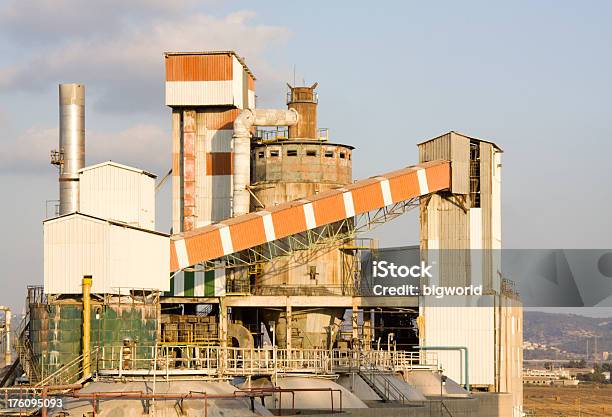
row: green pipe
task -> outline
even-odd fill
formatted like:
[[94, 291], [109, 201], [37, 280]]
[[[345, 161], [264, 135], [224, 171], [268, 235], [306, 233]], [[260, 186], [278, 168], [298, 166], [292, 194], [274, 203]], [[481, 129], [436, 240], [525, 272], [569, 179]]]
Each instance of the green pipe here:
[[417, 349], [422, 350], [426, 350], [449, 351], [459, 351], [464, 353], [464, 361], [465, 383], [464, 387], [468, 391], [470, 391], [468, 364], [468, 348], [464, 346], [416, 346]]

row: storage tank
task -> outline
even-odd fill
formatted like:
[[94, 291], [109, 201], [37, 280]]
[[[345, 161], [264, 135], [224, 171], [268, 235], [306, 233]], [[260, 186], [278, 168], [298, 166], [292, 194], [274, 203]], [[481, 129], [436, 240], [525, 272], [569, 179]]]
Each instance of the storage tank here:
[[[326, 137], [322, 137], [316, 124], [318, 99], [315, 90], [317, 83], [310, 87], [293, 87], [289, 85], [288, 107], [298, 111], [299, 119], [296, 125], [289, 128], [288, 137], [274, 140], [255, 140], [251, 147], [251, 190], [253, 194], [251, 201], [251, 211], [257, 211], [282, 203], [337, 188], [352, 182], [352, 146], [329, 142]], [[353, 257], [336, 247], [319, 251], [306, 259], [303, 252], [264, 264], [255, 281], [255, 293], [261, 295], [350, 295], [355, 287], [346, 267], [354, 263], [346, 257]], [[292, 317], [292, 348], [328, 347], [328, 339], [333, 338], [344, 313], [344, 308], [310, 309], [306, 312], [293, 308]], [[285, 313], [270, 310], [263, 315], [266, 322], [272, 321], [276, 322], [276, 339], [280, 348], [286, 347], [286, 324]]]

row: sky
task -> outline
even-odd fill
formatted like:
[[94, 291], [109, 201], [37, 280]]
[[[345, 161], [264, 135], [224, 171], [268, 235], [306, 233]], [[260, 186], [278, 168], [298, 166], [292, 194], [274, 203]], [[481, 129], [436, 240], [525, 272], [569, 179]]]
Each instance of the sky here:
[[[171, 167], [170, 110], [164, 106], [163, 51], [236, 50], [255, 73], [259, 107], [284, 107], [285, 82], [319, 82], [319, 126], [329, 128], [332, 141], [354, 145], [353, 178], [366, 177], [418, 162], [416, 143], [452, 130], [494, 141], [503, 149], [503, 245], [507, 248], [612, 248], [612, 167], [608, 158], [612, 153], [611, 98], [612, 94], [612, 3], [606, 1], [422, 2], [281, 2], [165, 0], [3, 0], [0, 4], [0, 179], [5, 197], [0, 209], [4, 238], [0, 244], [1, 285], [0, 302], [21, 311], [26, 284], [42, 284], [42, 221], [48, 213], [46, 201], [58, 199], [57, 171], [49, 163], [49, 151], [58, 147], [58, 82], [77, 82], [86, 84], [86, 157], [88, 165], [110, 159], [163, 175]], [[381, 246], [418, 244], [418, 214], [412, 212], [375, 232]], [[167, 232], [170, 226], [170, 182], [157, 195], [157, 229]]]

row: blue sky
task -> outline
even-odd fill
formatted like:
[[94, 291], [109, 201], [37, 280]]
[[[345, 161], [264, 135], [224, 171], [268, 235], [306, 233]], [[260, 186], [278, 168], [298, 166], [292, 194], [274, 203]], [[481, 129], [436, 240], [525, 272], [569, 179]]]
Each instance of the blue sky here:
[[[22, 304], [26, 283], [42, 283], [42, 220], [45, 214], [45, 201], [57, 198], [56, 172], [48, 163], [48, 150], [57, 147], [57, 83], [82, 81], [87, 87], [87, 163], [111, 159], [162, 174], [170, 167], [169, 111], [163, 104], [163, 50], [233, 49], [243, 56], [258, 78], [256, 86], [260, 107], [284, 106], [285, 82], [293, 80], [294, 67], [297, 83], [319, 81], [319, 126], [330, 128], [332, 140], [357, 146], [354, 158], [354, 178], [361, 178], [417, 162], [416, 143], [452, 129], [497, 142], [504, 149], [503, 196], [503, 246], [513, 248], [612, 248], [611, 187], [612, 126], [611, 121], [612, 71], [612, 3], [603, 1], [427, 2], [307, 2], [234, 2], [177, 0], [90, 1], [68, 0], [5, 0], [0, 5], [0, 176], [6, 198], [0, 208], [5, 236], [0, 247], [4, 289], [0, 302], [16, 307]], [[415, 212], [376, 232], [383, 246], [418, 243], [418, 224]], [[158, 200], [158, 227], [166, 232], [169, 228], [169, 191], [167, 186]]]

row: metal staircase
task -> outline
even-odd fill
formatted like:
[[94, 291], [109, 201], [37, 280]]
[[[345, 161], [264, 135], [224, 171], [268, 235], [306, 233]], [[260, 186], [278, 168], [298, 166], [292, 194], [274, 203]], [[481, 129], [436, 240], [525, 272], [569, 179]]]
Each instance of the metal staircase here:
[[31, 385], [37, 384], [41, 377], [41, 372], [35, 359], [30, 341], [30, 334], [29, 330], [30, 322], [29, 310], [24, 317], [15, 333], [16, 348], [21, 366], [27, 377]]
[[54, 372], [46, 376], [34, 385], [37, 387], [42, 387], [46, 385], [60, 385], [81, 384], [90, 379], [98, 361], [98, 357], [99, 347], [95, 347], [90, 353], [90, 368], [91, 372], [87, 374], [83, 374], [84, 355], [80, 355], [62, 366]]
[[404, 394], [393, 384], [392, 379], [394, 377], [386, 373], [375, 368], [371, 368], [367, 369], [360, 369], [357, 373], [376, 394], [385, 402], [393, 401], [404, 404], [409, 401]]

